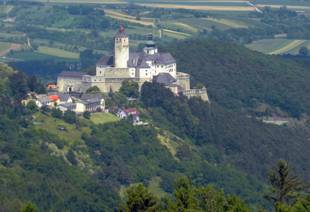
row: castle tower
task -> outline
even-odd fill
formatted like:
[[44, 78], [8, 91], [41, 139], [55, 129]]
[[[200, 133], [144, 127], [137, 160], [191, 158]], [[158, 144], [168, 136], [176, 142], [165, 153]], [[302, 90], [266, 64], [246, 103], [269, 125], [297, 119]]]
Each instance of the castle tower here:
[[121, 26], [118, 33], [116, 34], [115, 39], [114, 60], [114, 64], [116, 68], [127, 68], [127, 63], [129, 59], [129, 39], [125, 31], [125, 28]]

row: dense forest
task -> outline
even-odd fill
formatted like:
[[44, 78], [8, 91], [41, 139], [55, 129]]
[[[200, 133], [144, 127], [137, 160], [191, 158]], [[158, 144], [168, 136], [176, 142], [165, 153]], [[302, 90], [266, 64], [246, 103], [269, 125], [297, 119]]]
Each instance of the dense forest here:
[[205, 39], [190, 39], [192, 40], [180, 41], [163, 47], [164, 50], [171, 52], [177, 59], [179, 70], [192, 74], [194, 83], [202, 83], [207, 86], [211, 98], [219, 104], [227, 108], [234, 109], [239, 109], [249, 107], [255, 107], [260, 103], [265, 103], [272, 106], [279, 107], [293, 116], [299, 117], [304, 113], [309, 114], [310, 99], [308, 97], [309, 89], [308, 82], [310, 78], [309, 66], [288, 59], [286, 60], [278, 56], [267, 56], [229, 42], [221, 42]]

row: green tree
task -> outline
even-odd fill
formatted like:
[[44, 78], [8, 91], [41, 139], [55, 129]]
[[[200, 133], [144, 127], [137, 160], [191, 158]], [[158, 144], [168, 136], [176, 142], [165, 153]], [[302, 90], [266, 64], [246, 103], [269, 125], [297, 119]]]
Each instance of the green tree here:
[[18, 73], [15, 73], [9, 77], [9, 86], [12, 93], [12, 95], [16, 100], [20, 100], [24, 97], [26, 96], [26, 95], [29, 91], [29, 89], [26, 75], [21, 72], [16, 72]]
[[272, 194], [266, 196], [267, 199], [273, 202], [274, 206], [276, 209], [280, 207], [284, 204], [289, 205], [293, 202], [294, 202], [298, 195], [298, 192], [302, 190], [303, 186], [303, 184], [299, 179], [297, 176], [292, 175], [291, 170], [289, 166], [287, 161], [283, 160], [279, 160], [276, 167], [274, 169], [270, 171], [269, 176], [269, 181], [272, 187]]
[[23, 206], [20, 210], [20, 212], [37, 212], [38, 210], [36, 206], [32, 203], [27, 203], [27, 204]]
[[89, 111], [85, 111], [83, 114], [83, 117], [86, 119], [90, 119], [91, 117], [91, 113]]
[[63, 114], [61, 110], [54, 108], [53, 107], [51, 115], [55, 118], [58, 118], [59, 119], [63, 117]]
[[137, 98], [139, 97], [139, 87], [138, 83], [130, 80], [126, 80], [122, 82], [122, 85], [120, 89], [120, 93], [121, 93], [128, 97]]
[[130, 212], [155, 211], [154, 212], [158, 210], [158, 199], [154, 196], [147, 190], [143, 184], [137, 184], [139, 185], [134, 185], [129, 187], [126, 192], [126, 200], [125, 205], [121, 207], [121, 211]]
[[76, 115], [73, 111], [67, 110], [64, 114], [63, 119], [64, 117], [64, 119], [67, 123], [72, 124], [76, 123], [77, 119], [76, 121]]
[[71, 148], [66, 155], [67, 158], [69, 162], [73, 165], [77, 165], [78, 163], [77, 159], [76, 158], [73, 150]]
[[196, 199], [195, 198], [195, 193], [194, 188], [191, 182], [188, 178], [182, 178], [177, 181], [177, 183], [176, 188], [174, 192], [174, 198], [176, 203], [177, 209], [177, 211], [182, 211], [192, 209], [197, 209], [198, 204]]
[[299, 49], [299, 55], [302, 56], [308, 56], [309, 52], [309, 49], [307, 47], [303, 46]]
[[28, 110], [29, 110], [33, 113], [38, 111], [38, 108], [36, 104], [33, 100], [32, 100], [28, 102], [27, 106], [26, 106]]
[[85, 93], [99, 93], [100, 91], [100, 90], [97, 86], [93, 86], [91, 87], [85, 91], [87, 92]]
[[40, 94], [46, 93], [46, 89], [44, 85], [38, 80], [36, 76], [30, 76], [29, 78], [28, 76], [27, 83], [30, 90], [31, 91], [33, 91]]

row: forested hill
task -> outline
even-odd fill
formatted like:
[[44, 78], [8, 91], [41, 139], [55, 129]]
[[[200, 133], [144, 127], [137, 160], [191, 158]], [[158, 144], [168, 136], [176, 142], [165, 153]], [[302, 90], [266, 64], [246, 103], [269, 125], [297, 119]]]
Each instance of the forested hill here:
[[[253, 208], [257, 206], [266, 206], [264, 194], [272, 194], [267, 186], [267, 171], [280, 158], [288, 159], [300, 177], [308, 178], [309, 174], [309, 150], [308, 133], [302, 129], [291, 129], [287, 127], [268, 126], [239, 112], [232, 112], [215, 103], [209, 104], [195, 98], [189, 100], [183, 96], [175, 97], [170, 90], [156, 83], [145, 83], [142, 88], [140, 97], [137, 103], [127, 102], [128, 92], [112, 93], [105, 97], [108, 107], [138, 107], [142, 114], [141, 118], [149, 122], [149, 126], [133, 126], [131, 120], [115, 120], [111, 122], [95, 122], [93, 117], [77, 116], [71, 111], [62, 114], [59, 110], [46, 108], [38, 109], [32, 103], [25, 107], [19, 104], [21, 99], [28, 91], [45, 92], [37, 90], [41, 84], [34, 79], [0, 64], [0, 171], [0, 205], [2, 211], [17, 211], [28, 202], [32, 202], [42, 211], [113, 211], [120, 206], [128, 187], [141, 182], [159, 198], [163, 197], [160, 211], [185, 211], [193, 208], [197, 211], [214, 211], [214, 207], [222, 211], [250, 211], [234, 195], [242, 197]], [[214, 185], [215, 189], [209, 186], [191, 190], [189, 184], [176, 185], [176, 179], [188, 177], [198, 186]], [[149, 196], [142, 187], [133, 193], [133, 198]], [[193, 200], [207, 202], [192, 205], [186, 203]], [[99, 113], [102, 118], [98, 121], [106, 121], [103, 113]], [[121, 92], [127, 87], [123, 85]], [[223, 193], [217, 190], [223, 188]], [[187, 199], [183, 199], [184, 194]]]
[[176, 57], [178, 64], [178, 69], [191, 74], [195, 82], [200, 82], [206, 84], [212, 101], [215, 101], [224, 106], [230, 108], [254, 107], [260, 102], [279, 107], [294, 116], [299, 116], [303, 113], [310, 113], [310, 98], [309, 94], [310, 90], [310, 69], [293, 61], [274, 56], [270, 56], [249, 50], [241, 46], [235, 44], [203, 39], [193, 39], [189, 40], [176, 42], [164, 47], [165, 50], [169, 51]]

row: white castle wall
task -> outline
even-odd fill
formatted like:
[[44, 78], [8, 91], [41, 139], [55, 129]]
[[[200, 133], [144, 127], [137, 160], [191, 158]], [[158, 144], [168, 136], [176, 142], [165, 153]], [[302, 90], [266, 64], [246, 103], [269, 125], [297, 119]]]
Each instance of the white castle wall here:
[[129, 59], [129, 38], [127, 37], [116, 37], [115, 40], [115, 61], [114, 61], [116, 69], [117, 68], [127, 68], [127, 63]]

